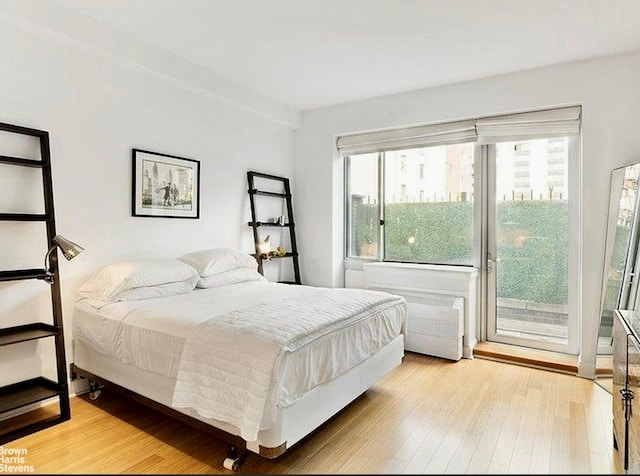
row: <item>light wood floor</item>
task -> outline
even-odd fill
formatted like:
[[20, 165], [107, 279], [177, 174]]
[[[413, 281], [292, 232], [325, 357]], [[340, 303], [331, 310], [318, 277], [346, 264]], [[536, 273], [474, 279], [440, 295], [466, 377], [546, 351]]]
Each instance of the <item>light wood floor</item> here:
[[[327, 423], [275, 460], [266, 460], [252, 453], [238, 473], [379, 473], [560, 474], [621, 474], [612, 444], [611, 395], [592, 381], [567, 374], [481, 359], [454, 362], [407, 352], [404, 363]], [[36, 473], [82, 474], [129, 473], [165, 474], [188, 473], [232, 473], [222, 467], [227, 447], [222, 442], [107, 390], [96, 402], [82, 396], [72, 398], [72, 420], [6, 444], [4, 448], [27, 449], [23, 464], [32, 466]]]

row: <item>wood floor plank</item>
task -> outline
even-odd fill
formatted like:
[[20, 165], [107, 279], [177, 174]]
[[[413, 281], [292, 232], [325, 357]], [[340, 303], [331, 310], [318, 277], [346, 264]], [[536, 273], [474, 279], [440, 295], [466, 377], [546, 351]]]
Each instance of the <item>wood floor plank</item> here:
[[[252, 453], [238, 472], [256, 474], [409, 474], [424, 473], [475, 474], [525, 473], [546, 474], [621, 474], [612, 443], [611, 395], [593, 381], [562, 373], [482, 359], [466, 359], [454, 362], [407, 352], [404, 363], [320, 428], [289, 449], [284, 455], [270, 461]], [[195, 474], [230, 473], [221, 466], [228, 450], [224, 443], [210, 436], [105, 389], [99, 400], [91, 401], [86, 395], [72, 398], [72, 420], [3, 445], [27, 450], [26, 464], [33, 466], [36, 473], [57, 474]]]
[[546, 385], [541, 388], [540, 395], [540, 400], [541, 408], [537, 415], [536, 425], [532, 443], [530, 464], [528, 473], [533, 474], [548, 474], [550, 470], [550, 466], [553, 437], [553, 426], [554, 416], [549, 410], [548, 403], [550, 400], [550, 385]]
[[435, 449], [420, 446], [403, 470], [403, 474], [420, 474], [425, 472], [425, 469], [433, 457], [435, 453]]
[[553, 424], [554, 428], [552, 442], [551, 452], [550, 471], [554, 474], [566, 474], [572, 472], [572, 463], [579, 464], [571, 461], [571, 440], [570, 419], [562, 416], [555, 416]]
[[583, 474], [591, 473], [590, 458], [590, 454], [588, 440], [582, 429], [586, 428], [585, 404], [580, 402], [572, 402], [570, 412], [571, 412], [570, 423], [570, 461], [579, 463], [573, 466], [574, 471]]

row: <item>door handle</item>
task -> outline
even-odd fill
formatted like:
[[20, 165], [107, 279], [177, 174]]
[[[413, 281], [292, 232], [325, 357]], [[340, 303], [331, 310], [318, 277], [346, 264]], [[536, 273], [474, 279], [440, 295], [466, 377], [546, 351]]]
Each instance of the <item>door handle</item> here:
[[487, 272], [492, 272], [495, 265], [500, 262], [499, 258], [494, 259], [491, 253], [487, 253], [487, 261], [486, 265], [487, 269]]
[[620, 392], [622, 401], [624, 408], [625, 414], [625, 418], [628, 422], [632, 415], [632, 411], [631, 400], [634, 398], [634, 394], [632, 390], [625, 388], [619, 390]]

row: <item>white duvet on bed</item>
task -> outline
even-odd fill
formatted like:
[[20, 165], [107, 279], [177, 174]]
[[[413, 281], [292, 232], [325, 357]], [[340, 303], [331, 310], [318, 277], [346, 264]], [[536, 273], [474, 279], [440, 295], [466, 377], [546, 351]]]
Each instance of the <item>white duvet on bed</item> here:
[[[277, 301], [287, 298], [292, 302], [302, 300], [312, 303], [315, 295], [324, 289], [264, 282], [245, 282], [217, 288], [199, 289], [189, 293], [167, 297], [109, 304], [99, 309], [94, 308], [86, 301], [79, 301], [76, 306], [73, 325], [74, 337], [96, 351], [116, 358], [124, 363], [166, 376], [186, 382], [192, 380], [193, 374], [185, 379], [184, 369], [179, 374], [185, 343], [188, 350], [198, 345], [195, 338], [207, 329], [215, 334], [215, 317], [221, 317], [228, 325], [230, 315], [241, 309], [253, 309], [260, 305], [266, 311]], [[296, 345], [276, 356], [277, 371], [269, 382], [264, 400], [280, 406], [286, 406], [294, 402], [306, 391], [337, 376], [356, 365], [381, 348], [403, 331], [406, 305], [403, 298], [383, 293], [358, 290], [336, 290], [368, 298], [349, 310], [336, 307], [336, 315], [349, 319], [358, 325], [334, 325], [334, 332], [324, 333], [317, 328], [311, 331], [309, 341], [300, 346]], [[270, 412], [255, 412], [255, 416], [242, 423], [230, 415], [220, 418], [212, 413], [212, 404], [202, 402], [201, 411], [212, 417], [234, 424], [239, 427], [244, 439], [254, 439], [256, 430], [268, 428]], [[233, 344], [238, 355], [254, 356], [255, 348], [248, 340], [243, 349]], [[384, 309], [366, 300], [371, 297], [382, 298]], [[184, 400], [174, 402], [180, 406], [192, 406], [196, 411], [199, 405]], [[226, 372], [228, 363], [220, 361], [212, 366], [220, 364], [217, 371]], [[194, 364], [194, 353], [190, 351], [189, 366]], [[293, 342], [294, 338], [282, 336], [282, 341]], [[225, 390], [226, 398], [239, 398]], [[330, 310], [323, 319], [332, 319]], [[284, 309], [284, 301], [274, 309]], [[238, 388], [239, 394], [247, 390]]]

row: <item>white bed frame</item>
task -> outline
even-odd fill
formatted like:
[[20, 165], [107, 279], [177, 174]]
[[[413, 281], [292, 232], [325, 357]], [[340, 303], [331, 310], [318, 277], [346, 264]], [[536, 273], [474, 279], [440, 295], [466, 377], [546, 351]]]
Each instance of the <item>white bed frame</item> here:
[[354, 400], [402, 362], [404, 355], [404, 335], [400, 334], [390, 343], [366, 360], [334, 380], [308, 391], [302, 398], [292, 405], [278, 409], [276, 423], [272, 428], [260, 431], [256, 440], [247, 442], [241, 438], [239, 429], [228, 423], [200, 416], [193, 410], [172, 408], [171, 404], [175, 380], [168, 377], [142, 370], [90, 349], [74, 340], [74, 361], [71, 365], [71, 379], [82, 377], [89, 379], [91, 392], [96, 392], [100, 385], [122, 392], [143, 403], [229, 442], [230, 446], [230, 457], [223, 462], [224, 468], [236, 470], [245, 458], [248, 450], [269, 459], [279, 456]]

